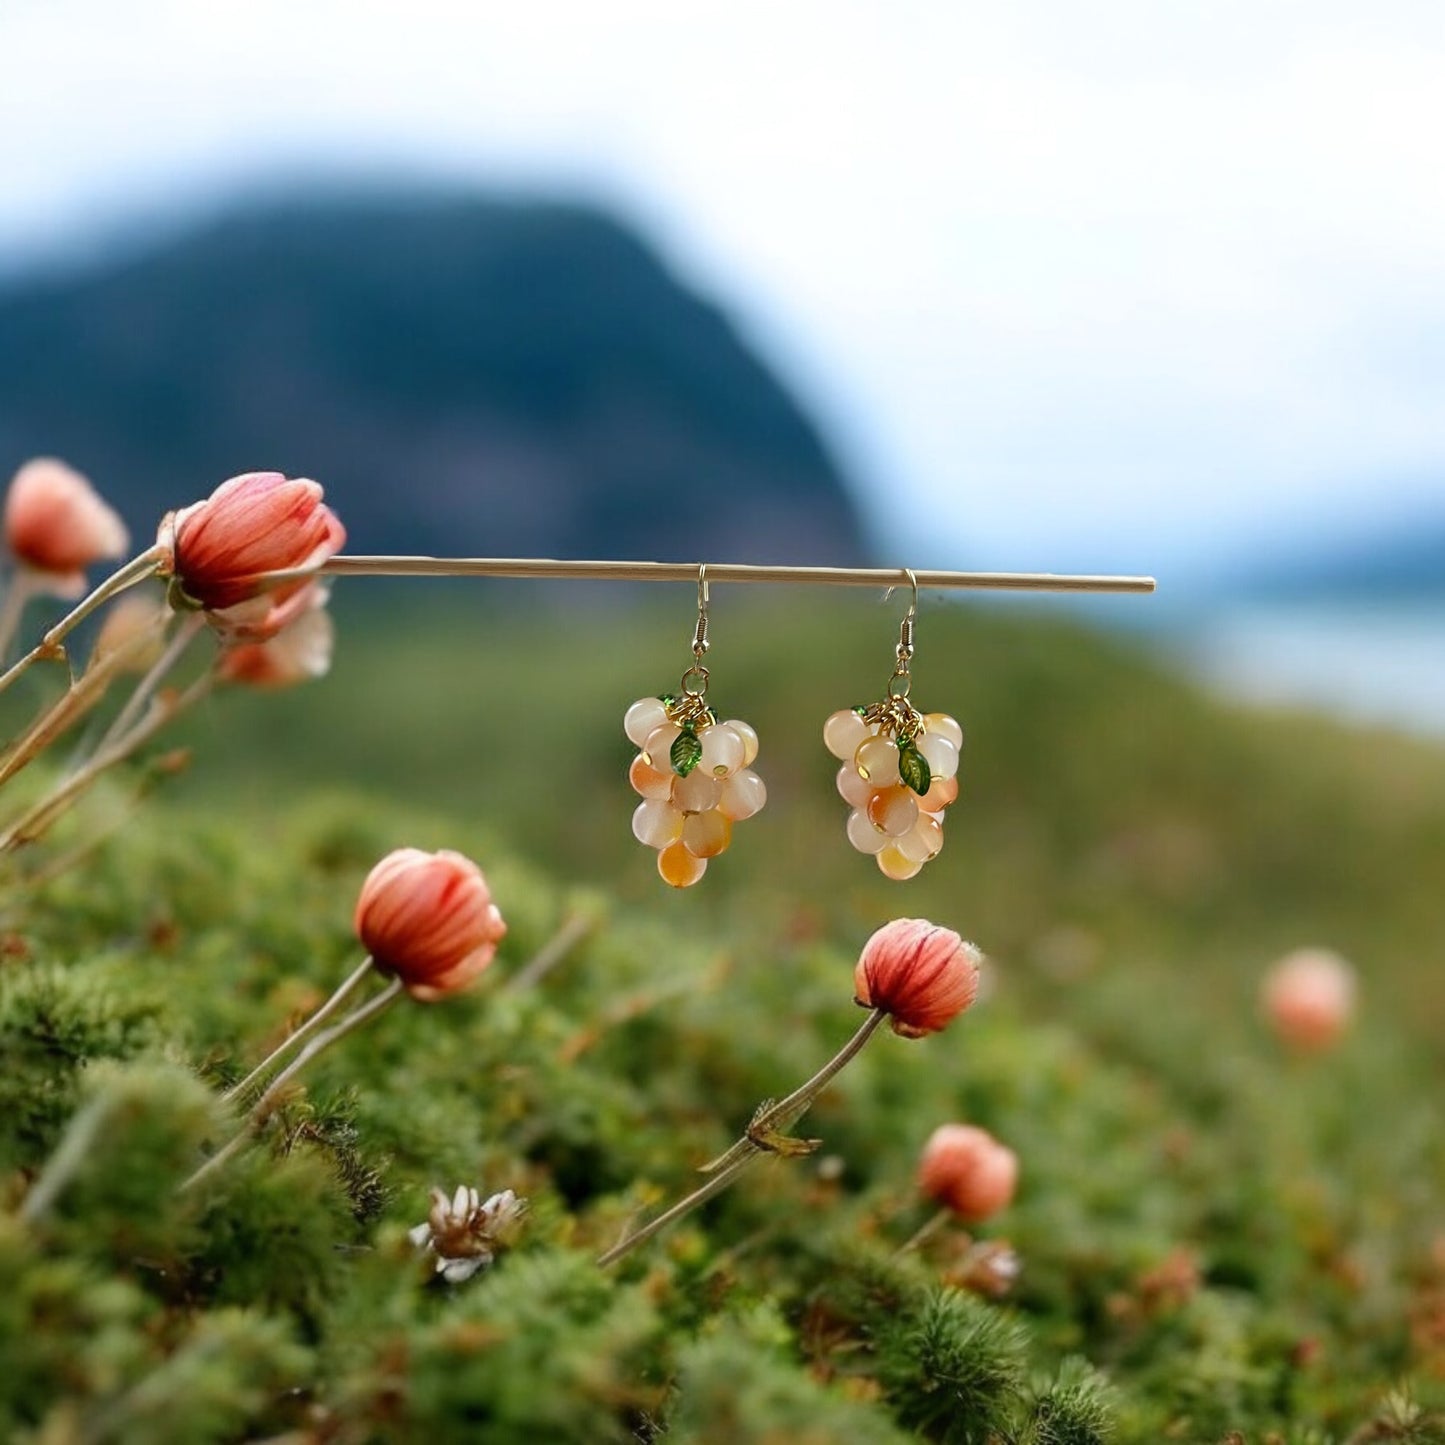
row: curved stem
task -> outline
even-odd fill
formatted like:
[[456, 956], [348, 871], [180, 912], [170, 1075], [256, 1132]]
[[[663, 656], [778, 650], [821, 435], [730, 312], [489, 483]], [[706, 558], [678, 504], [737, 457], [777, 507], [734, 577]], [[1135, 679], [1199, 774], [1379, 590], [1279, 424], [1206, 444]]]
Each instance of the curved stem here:
[[703, 1168], [711, 1177], [702, 1185], [634, 1233], [621, 1240], [597, 1260], [599, 1267], [606, 1267], [727, 1188], [762, 1154], [777, 1151], [756, 1140], [779, 1132], [798, 1120], [829, 1081], [862, 1049], [886, 1015], [876, 1008], [837, 1054], [801, 1086], [785, 1098], [756, 1112], [746, 1134], [721, 1156]]
[[372, 959], [368, 956], [312, 1015], [296, 1029], [241, 1081], [222, 1094], [223, 1102], [231, 1102], [242, 1095], [286, 1053], [305, 1038], [314, 1032], [317, 1027], [334, 1013], [372, 969]]
[[164, 706], [153, 706], [148, 716], [128, 733], [97, 754], [62, 781], [60, 785], [30, 808], [0, 836], [0, 854], [11, 852], [38, 837], [93, 784], [104, 771], [127, 758], [180, 713], [206, 695], [214, 684], [214, 674], [208, 672], [200, 677], [174, 701]]
[[946, 1208], [940, 1208], [904, 1243], [893, 1252], [892, 1258], [897, 1258], [919, 1247], [940, 1230], [953, 1216], [951, 1211]]
[[607, 1267], [650, 1239], [670, 1224], [681, 1218], [730, 1186], [763, 1151], [749, 1141], [744, 1140], [745, 1151], [698, 1188], [634, 1233], [627, 1236], [598, 1258], [598, 1267]]
[[8, 653], [10, 645], [24, 609], [35, 593], [32, 575], [28, 568], [19, 566], [12, 574], [0, 605], [0, 664]]
[[99, 585], [68, 614], [47, 631], [35, 648], [23, 656], [0, 676], [0, 693], [5, 690], [38, 660], [58, 655], [64, 638], [110, 598], [153, 575], [158, 569], [167, 553], [158, 543], [140, 554]]
[[385, 990], [324, 1032], [314, 1037], [293, 1062], [274, 1079], [248, 1113], [246, 1123], [239, 1132], [180, 1185], [177, 1192], [187, 1192], [244, 1148], [257, 1128], [268, 1118], [286, 1085], [309, 1062], [330, 1046], [389, 1007], [401, 993], [403, 985], [400, 979], [393, 979]]
[[134, 690], [95, 748], [94, 754], [99, 755], [123, 736], [139, 716], [160, 683], [179, 660], [190, 643], [205, 624], [204, 613], [194, 613], [183, 619], [175, 634], [157, 659], [137, 684]]

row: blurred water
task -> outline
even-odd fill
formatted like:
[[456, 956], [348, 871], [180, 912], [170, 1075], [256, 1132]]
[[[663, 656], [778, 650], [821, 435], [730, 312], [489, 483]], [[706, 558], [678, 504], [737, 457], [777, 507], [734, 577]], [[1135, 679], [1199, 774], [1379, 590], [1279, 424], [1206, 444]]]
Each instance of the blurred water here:
[[1445, 601], [1391, 604], [1252, 604], [1212, 611], [1188, 624], [1181, 639], [1186, 659], [1207, 684], [1231, 696], [1257, 702], [1315, 707], [1354, 721], [1398, 727], [1445, 738]]

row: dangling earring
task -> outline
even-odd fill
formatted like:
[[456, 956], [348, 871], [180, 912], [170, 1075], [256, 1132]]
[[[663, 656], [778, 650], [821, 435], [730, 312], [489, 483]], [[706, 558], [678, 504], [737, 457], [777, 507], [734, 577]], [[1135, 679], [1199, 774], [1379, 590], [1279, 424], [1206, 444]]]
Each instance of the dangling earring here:
[[628, 737], [640, 750], [629, 768], [629, 782], [642, 799], [634, 812], [631, 829], [639, 841], [658, 850], [658, 871], [665, 882], [678, 889], [690, 886], [702, 878], [709, 860], [728, 849], [734, 824], [755, 815], [766, 803], [766, 787], [751, 765], [758, 753], [758, 735], [748, 723], [735, 719], [720, 723], [707, 701], [709, 673], [701, 660], [709, 648], [707, 564], [701, 564], [698, 579], [698, 614], [692, 642], [693, 662], [681, 678], [681, 694], [641, 698], [627, 709], [623, 726]]
[[958, 721], [944, 713], [922, 714], [909, 700], [917, 602], [917, 581], [912, 569], [904, 569], [913, 591], [909, 609], [901, 624], [894, 669], [880, 702], [833, 712], [824, 723], [824, 744], [842, 763], [836, 778], [838, 791], [852, 809], [847, 820], [847, 838], [858, 851], [875, 856], [880, 870], [892, 880], [913, 878], [943, 848], [943, 810], [958, 797], [956, 774], [963, 737]]

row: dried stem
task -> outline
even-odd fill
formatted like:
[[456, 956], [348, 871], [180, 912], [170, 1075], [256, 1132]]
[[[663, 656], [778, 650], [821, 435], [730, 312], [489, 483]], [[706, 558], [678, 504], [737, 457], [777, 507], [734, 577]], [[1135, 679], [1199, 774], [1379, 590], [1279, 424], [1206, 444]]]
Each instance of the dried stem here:
[[107, 769], [126, 759], [179, 714], [206, 695], [214, 684], [214, 674], [208, 672], [199, 678], [179, 696], [168, 702], [155, 702], [142, 722], [67, 777], [53, 790], [29, 809], [0, 836], [0, 854], [11, 852], [41, 836]]
[[383, 991], [340, 1021], [311, 1040], [294, 1061], [275, 1078], [252, 1107], [241, 1130], [182, 1183], [177, 1192], [187, 1192], [243, 1149], [254, 1133], [270, 1115], [286, 1086], [310, 1061], [339, 1040], [388, 1008], [402, 992], [403, 985], [401, 979], [393, 979]]
[[[777, 1139], [781, 1131], [797, 1121], [827, 1084], [864, 1047], [886, 1015], [875, 1008], [847, 1043], [820, 1071], [781, 1101], [760, 1107], [745, 1133], [730, 1150], [705, 1167], [711, 1177], [701, 1186], [635, 1232], [626, 1236], [597, 1259], [598, 1266], [606, 1268], [731, 1185], [757, 1158], [767, 1153], [786, 1153]], [[796, 1152], [811, 1152], [804, 1147]]]
[[94, 750], [95, 756], [103, 753], [121, 737], [141, 715], [146, 705], [163, 679], [179, 661], [190, 643], [205, 624], [204, 613], [195, 613], [184, 618], [164, 650], [137, 684], [134, 690]]
[[551, 937], [522, 968], [505, 981], [503, 987], [519, 990], [534, 987], [598, 927], [599, 919], [595, 913], [580, 911], [568, 916]]
[[157, 544], [138, 555], [99, 585], [70, 612], [43, 635], [39, 643], [0, 676], [0, 692], [4, 691], [38, 660], [63, 656], [62, 643], [65, 637], [108, 600], [156, 573], [166, 556], [166, 549]]
[[9, 647], [26, 605], [37, 593], [34, 576], [29, 568], [20, 565], [12, 574], [0, 605], [0, 663], [8, 655]]
[[320, 1024], [333, 1015], [343, 1002], [372, 970], [372, 959], [368, 956], [356, 969], [310, 1017], [296, 1029], [241, 1081], [228, 1090], [222, 1097], [224, 1102], [231, 1102], [247, 1092], [288, 1051], [315, 1031]]
[[948, 1208], [940, 1208], [906, 1241], [893, 1252], [892, 1258], [898, 1258], [921, 1246], [948, 1223], [955, 1216]]

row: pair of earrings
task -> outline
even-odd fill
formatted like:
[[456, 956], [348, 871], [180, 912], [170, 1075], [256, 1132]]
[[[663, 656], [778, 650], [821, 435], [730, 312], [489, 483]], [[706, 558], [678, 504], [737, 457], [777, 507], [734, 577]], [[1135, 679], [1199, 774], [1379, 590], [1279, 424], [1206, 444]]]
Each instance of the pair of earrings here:
[[[626, 710], [623, 730], [639, 751], [629, 767], [629, 781], [641, 799], [631, 820], [636, 839], [658, 851], [658, 870], [665, 882], [680, 889], [701, 879], [710, 861], [729, 847], [734, 824], [754, 816], [766, 803], [766, 786], [751, 766], [758, 754], [757, 732], [740, 718], [721, 721], [707, 700], [709, 673], [702, 660], [708, 649], [708, 587], [705, 563], [699, 568], [697, 620], [692, 641], [693, 663], [682, 676], [679, 693], [639, 699]], [[883, 875], [900, 881], [914, 876], [943, 848], [943, 811], [958, 797], [957, 770], [963, 733], [956, 720], [944, 713], [922, 714], [909, 700], [917, 602], [917, 578], [907, 569], [913, 596], [901, 626], [893, 670], [880, 702], [833, 712], [824, 725], [824, 745], [841, 761], [836, 787], [850, 808], [845, 832], [857, 851], [874, 856]]]

